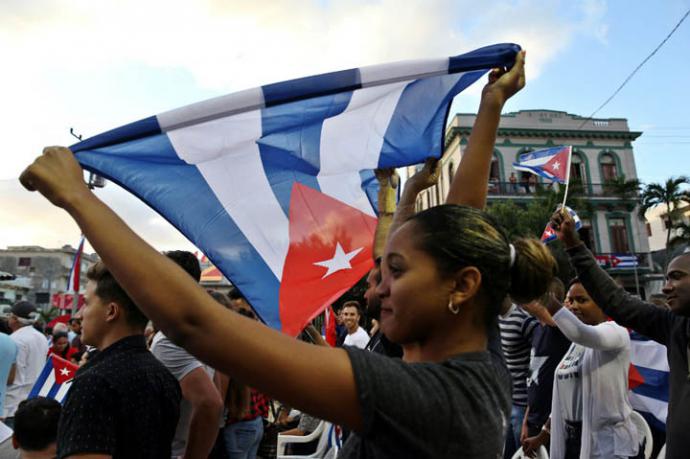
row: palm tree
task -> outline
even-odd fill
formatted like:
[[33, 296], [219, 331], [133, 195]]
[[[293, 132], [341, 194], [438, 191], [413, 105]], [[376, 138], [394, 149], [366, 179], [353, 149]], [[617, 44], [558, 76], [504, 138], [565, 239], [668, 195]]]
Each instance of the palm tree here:
[[690, 194], [684, 189], [684, 185], [690, 184], [690, 179], [685, 176], [668, 178], [664, 184], [652, 183], [648, 184], [641, 193], [639, 214], [642, 219], [648, 210], [660, 205], [666, 205], [666, 217], [668, 220], [666, 246], [668, 249], [670, 241], [673, 224], [674, 212], [683, 201], [690, 202]]
[[628, 179], [623, 175], [622, 175], [604, 182], [604, 190], [613, 194], [623, 199], [637, 198], [639, 191], [640, 193], [641, 184], [638, 179]]

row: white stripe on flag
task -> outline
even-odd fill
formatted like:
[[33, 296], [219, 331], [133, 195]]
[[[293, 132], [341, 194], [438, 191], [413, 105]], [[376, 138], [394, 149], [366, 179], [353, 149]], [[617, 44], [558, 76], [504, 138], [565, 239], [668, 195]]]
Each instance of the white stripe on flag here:
[[68, 391], [71, 386], [73, 381], [71, 380], [61, 385], [59, 389], [55, 395], [55, 400], [61, 403], [62, 403]]
[[[188, 163], [196, 165], [211, 189], [235, 223], [261, 256], [277, 278], [281, 279], [285, 259], [289, 245], [289, 222], [274, 194], [265, 173], [256, 141], [262, 134], [261, 111], [253, 111], [172, 131], [168, 135], [179, 157]], [[223, 254], [227, 257], [233, 258], [238, 254]]]
[[344, 112], [334, 117], [326, 119], [323, 124], [320, 142], [320, 170], [317, 178], [322, 192], [357, 208], [368, 215], [376, 216], [367, 197], [361, 187], [361, 179], [358, 172], [348, 172], [377, 168], [383, 139], [400, 97], [407, 84], [399, 83], [390, 85], [373, 87], [354, 91], [348, 106]]
[[45, 397], [49, 393], [56, 381], [54, 371], [53, 369], [48, 375], [41, 388], [37, 395]]
[[634, 365], [660, 371], [669, 372], [670, 370], [667, 357], [666, 347], [654, 341], [645, 341], [631, 340], [631, 361]]
[[665, 423], [667, 418], [668, 408], [668, 404], [664, 401], [652, 398], [629, 391], [629, 398], [631, 405], [634, 409], [651, 413], [656, 418]]
[[193, 104], [173, 110], [157, 115], [160, 128], [164, 132], [185, 127], [197, 123], [208, 121], [222, 117], [226, 117], [242, 111], [256, 110], [264, 107], [265, 103], [262, 88], [256, 87]]
[[428, 76], [448, 74], [449, 60], [448, 58], [415, 60], [376, 65], [360, 67], [360, 79], [362, 87], [366, 88], [373, 83], [378, 84], [384, 82], [409, 81], [413, 79], [419, 79]]

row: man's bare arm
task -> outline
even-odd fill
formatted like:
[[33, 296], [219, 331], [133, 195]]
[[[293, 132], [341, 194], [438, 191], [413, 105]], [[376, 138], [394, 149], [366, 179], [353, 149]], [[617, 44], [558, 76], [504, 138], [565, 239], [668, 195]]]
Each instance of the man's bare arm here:
[[400, 180], [395, 169], [376, 169], [375, 173], [379, 183], [378, 202], [378, 220], [375, 233], [373, 253], [374, 260], [382, 256], [388, 236], [390, 232], [394, 214], [396, 210], [397, 191]]

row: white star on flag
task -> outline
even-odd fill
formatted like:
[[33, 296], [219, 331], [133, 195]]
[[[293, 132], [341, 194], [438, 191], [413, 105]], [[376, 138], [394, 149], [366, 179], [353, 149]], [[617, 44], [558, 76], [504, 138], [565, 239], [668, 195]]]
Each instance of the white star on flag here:
[[70, 373], [69, 369], [68, 369], [65, 367], [59, 370], [62, 376], [68, 376]]
[[313, 263], [315, 265], [327, 268], [327, 272], [323, 275], [322, 279], [323, 279], [339, 271], [347, 269], [352, 269], [350, 262], [364, 247], [361, 247], [345, 254], [339, 242], [336, 244], [335, 253], [331, 259]]
[[560, 162], [556, 161], [553, 165], [553, 170], [559, 170], [560, 166]]

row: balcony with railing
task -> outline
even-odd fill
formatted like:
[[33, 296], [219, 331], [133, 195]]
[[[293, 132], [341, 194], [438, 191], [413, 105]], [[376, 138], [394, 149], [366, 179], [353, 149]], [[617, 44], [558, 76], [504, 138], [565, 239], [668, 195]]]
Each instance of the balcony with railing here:
[[[600, 198], [630, 200], [638, 200], [638, 189], [632, 184], [615, 182], [609, 183], [593, 183], [571, 182], [568, 193], [570, 197], [577, 195], [592, 198]], [[528, 198], [537, 196], [546, 191], [553, 191], [558, 192], [563, 185], [557, 183], [527, 182], [502, 182], [490, 180], [488, 186], [489, 198], [499, 198], [503, 197], [516, 198]]]
[[630, 252], [624, 253], [595, 253], [595, 257], [599, 265], [604, 268], [609, 269], [624, 270], [647, 269], [653, 266], [649, 252], [638, 252], [634, 253]]

